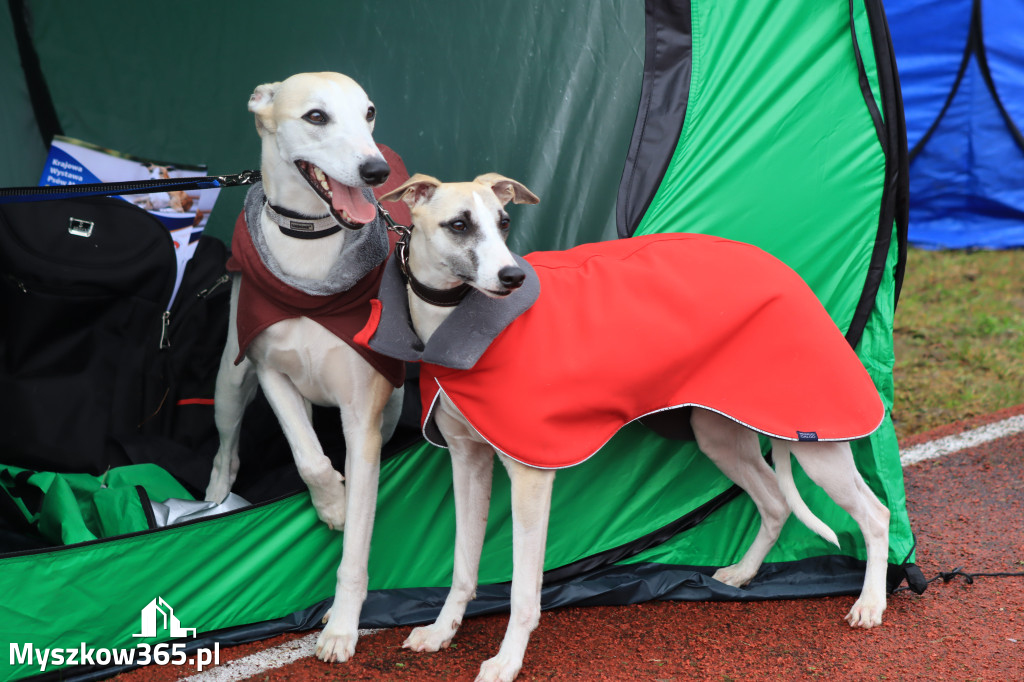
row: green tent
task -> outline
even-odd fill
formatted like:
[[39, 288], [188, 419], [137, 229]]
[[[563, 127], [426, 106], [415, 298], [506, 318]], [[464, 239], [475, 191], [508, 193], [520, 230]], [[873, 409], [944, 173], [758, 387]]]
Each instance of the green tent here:
[[[362, 83], [379, 110], [376, 139], [399, 152], [409, 170], [456, 181], [494, 170], [526, 182], [543, 200], [538, 207], [517, 211], [511, 246], [520, 253], [638, 234], [677, 231], [709, 233], [754, 243], [787, 262], [809, 283], [862, 359], [888, 409], [882, 428], [854, 445], [856, 460], [870, 485], [891, 511], [890, 586], [904, 579], [914, 557], [896, 437], [888, 411], [892, 404], [893, 316], [905, 259], [906, 144], [898, 82], [881, 1], [595, 0], [580, 2], [317, 3], [306, 11], [260, 0], [241, 5], [184, 0], [160, 11], [128, 0], [63, 3], [10, 0], [10, 14], [0, 18], [3, 149], [0, 186], [35, 185], [52, 135], [62, 134], [138, 156], [204, 162], [218, 175], [258, 166], [258, 140], [245, 102], [255, 85], [303, 71], [336, 70]], [[156, 529], [101, 531], [89, 511], [68, 544], [0, 553], [0, 646], [13, 656], [3, 675], [15, 679], [40, 672], [24, 648], [133, 648], [142, 609], [159, 596], [196, 635], [189, 647], [229, 643], [316, 625], [332, 597], [342, 538], [319, 522], [301, 489], [227, 514]], [[557, 474], [546, 560], [544, 606], [626, 603], [649, 599], [768, 599], [857, 593], [863, 573], [863, 542], [854, 522], [797, 470], [798, 485], [813, 511], [838, 532], [840, 552], [791, 519], [755, 582], [740, 591], [709, 580], [714, 568], [737, 561], [758, 528], [757, 511], [690, 443], [666, 440], [633, 423], [587, 463]], [[383, 466], [363, 626], [403, 625], [431, 620], [441, 605], [451, 573], [454, 515], [447, 454], [418, 441], [391, 447]], [[478, 592], [469, 614], [507, 610], [511, 536], [507, 479], [498, 466]], [[227, 241], [245, 191], [225, 189], [206, 232]], [[95, 482], [44, 475], [72, 506]], [[67, 675], [106, 675], [112, 668], [98, 667], [66, 666]], [[153, 500], [172, 495], [173, 482], [160, 479]]]

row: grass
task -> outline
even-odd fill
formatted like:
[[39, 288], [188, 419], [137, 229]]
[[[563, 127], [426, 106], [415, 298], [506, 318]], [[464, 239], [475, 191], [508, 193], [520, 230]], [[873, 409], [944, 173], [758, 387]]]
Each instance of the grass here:
[[906, 276], [895, 318], [895, 399], [893, 417], [899, 439], [951, 422], [1024, 404], [1024, 250], [990, 251], [930, 251], [911, 249], [908, 258]]

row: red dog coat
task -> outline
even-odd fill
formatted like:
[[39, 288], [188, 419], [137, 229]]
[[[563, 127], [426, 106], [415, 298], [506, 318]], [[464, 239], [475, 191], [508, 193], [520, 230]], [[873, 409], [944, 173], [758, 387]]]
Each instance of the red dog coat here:
[[[848, 440], [866, 436], [878, 427], [885, 412], [874, 384], [848, 343], [808, 286], [792, 269], [757, 247], [715, 237], [695, 234], [660, 234], [580, 246], [567, 251], [534, 253], [525, 257], [539, 281], [541, 296], [497, 335], [469, 370], [423, 362], [420, 379], [425, 436], [444, 446], [432, 421], [438, 395], [442, 390], [488, 442], [514, 459], [539, 468], [558, 468], [579, 464], [597, 451], [626, 423], [652, 413], [681, 406], [702, 406], [765, 434], [788, 440]], [[385, 297], [383, 317], [409, 315], [399, 308], [403, 297]], [[422, 351], [420, 359], [431, 359], [431, 343], [456, 316], [454, 312]], [[510, 305], [509, 298], [488, 301], [491, 306]], [[381, 349], [377, 334], [370, 345]], [[392, 283], [387, 273], [382, 287]]]

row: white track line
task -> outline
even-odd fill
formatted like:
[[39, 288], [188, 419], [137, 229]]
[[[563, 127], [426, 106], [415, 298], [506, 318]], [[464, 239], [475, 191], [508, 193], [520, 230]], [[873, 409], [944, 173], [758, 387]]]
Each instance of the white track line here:
[[989, 424], [961, 433], [917, 445], [907, 449], [901, 454], [901, 463], [903, 467], [922, 461], [939, 457], [957, 452], [1024, 431], [1024, 415], [1018, 415], [1001, 421]]
[[[310, 634], [258, 652], [242, 658], [229, 661], [215, 668], [182, 679], [178, 682], [240, 682], [254, 677], [266, 671], [284, 666], [303, 658], [312, 657], [319, 631]], [[381, 631], [378, 629], [359, 631], [360, 638]]]
[[[180, 680], [179, 682], [242, 682], [269, 670], [282, 667], [299, 659], [312, 656], [318, 632], [264, 650], [246, 657], [227, 662], [217, 667]], [[904, 466], [950, 454], [1024, 431], [1024, 415], [1020, 415], [986, 425], [958, 434], [913, 446], [902, 453], [900, 462]], [[376, 630], [360, 630], [360, 637], [380, 631]]]

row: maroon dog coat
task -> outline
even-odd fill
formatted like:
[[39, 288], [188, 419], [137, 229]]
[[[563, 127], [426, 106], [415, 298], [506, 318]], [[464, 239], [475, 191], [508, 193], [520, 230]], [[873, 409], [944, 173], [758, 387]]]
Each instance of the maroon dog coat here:
[[[299, 317], [306, 317], [319, 323], [353, 348], [393, 385], [399, 388], [404, 382], [404, 362], [377, 353], [353, 341], [354, 337], [380, 309], [375, 299], [386, 260], [346, 291], [327, 296], [311, 295], [282, 282], [267, 269], [253, 244], [243, 212], [236, 221], [232, 242], [232, 257], [228, 263], [228, 271], [242, 272], [237, 313], [239, 352], [236, 364], [244, 357], [247, 348], [260, 332], [279, 321]], [[393, 248], [398, 236], [389, 236], [390, 250]]]
[[[404, 292], [394, 297], [393, 258], [380, 290], [384, 305], [381, 332], [372, 335], [371, 348], [420, 362], [424, 434], [437, 445], [446, 445], [432, 419], [441, 390], [482, 436], [498, 450], [523, 463], [545, 469], [577, 465], [599, 450], [624, 424], [652, 413], [685, 406], [700, 406], [722, 414], [761, 433], [787, 440], [850, 440], [868, 435], [880, 425], [885, 411], [871, 377], [807, 284], [789, 267], [757, 247], [711, 236], [692, 234], [660, 234], [580, 246], [567, 251], [532, 253], [519, 262], [528, 272], [526, 285], [505, 299], [488, 299], [474, 290], [425, 344], [397, 346], [410, 338], [395, 331], [394, 320], [409, 324]], [[458, 357], [440, 344], [457, 346], [460, 338], [471, 339], [469, 328], [479, 327], [481, 314], [460, 315], [462, 307], [517, 308], [517, 315], [487, 343], [479, 357]], [[371, 339], [366, 329], [358, 338]]]

